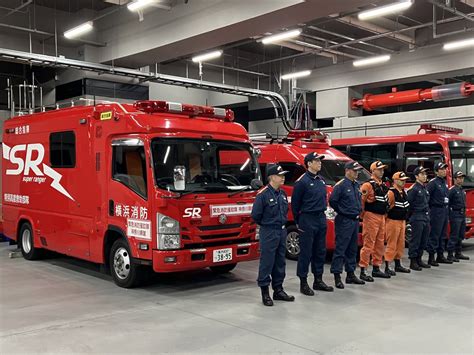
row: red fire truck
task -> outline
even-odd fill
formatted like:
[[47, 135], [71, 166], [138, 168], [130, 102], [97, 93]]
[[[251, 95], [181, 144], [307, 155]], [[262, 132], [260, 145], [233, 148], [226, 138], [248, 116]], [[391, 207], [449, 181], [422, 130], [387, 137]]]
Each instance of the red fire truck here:
[[152, 269], [156, 272], [170, 272], [209, 267], [218, 273], [231, 271], [238, 262], [257, 259], [259, 255], [255, 224], [251, 220], [250, 213], [256, 193], [262, 184], [255, 151], [243, 126], [233, 122], [232, 110], [159, 101], [140, 101], [132, 105], [106, 103], [93, 106], [80, 106], [12, 118], [5, 122], [2, 177], [3, 197], [3, 234], [19, 244], [24, 258], [30, 260], [39, 258], [47, 249], [108, 266], [117, 285], [128, 288], [137, 285], [146, 271]]
[[461, 170], [467, 175], [464, 182], [464, 187], [466, 191], [466, 238], [474, 237], [474, 137], [460, 136], [463, 130], [454, 128], [430, 124], [425, 124], [420, 126], [417, 134], [394, 136], [366, 137], [358, 137], [343, 139], [333, 139], [333, 146], [359, 162], [367, 169], [374, 160], [381, 160], [388, 165], [385, 176], [390, 178], [397, 171], [405, 171], [410, 178], [409, 184], [414, 182], [413, 170], [420, 164], [429, 169], [428, 178], [434, 178], [434, 164], [440, 160], [448, 164], [448, 172], [447, 183], [450, 188], [453, 184], [452, 174], [456, 171]]
[[[283, 168], [289, 172], [286, 176], [283, 188], [289, 197], [290, 204], [291, 202], [291, 194], [296, 181], [306, 170], [304, 162], [305, 155], [313, 151], [325, 155], [322, 166], [321, 175], [328, 186], [328, 199], [333, 187], [340, 179], [344, 178], [345, 173], [344, 164], [351, 159], [339, 151], [331, 147], [328, 137], [320, 132], [316, 131], [291, 131], [285, 139], [277, 140], [270, 138], [266, 141], [255, 139], [254, 144], [261, 152], [259, 159], [260, 169], [266, 181], [265, 173], [267, 164], [272, 163], [279, 163]], [[299, 236], [290, 207], [289, 216], [289, 221], [287, 227], [288, 234], [287, 241], [287, 258], [297, 260], [300, 251], [299, 246]], [[335, 245], [335, 238], [334, 221], [335, 213], [329, 204], [326, 213], [328, 226], [327, 233], [327, 250], [333, 250]], [[361, 183], [370, 179], [370, 175], [366, 170], [362, 170], [359, 175], [358, 181]], [[361, 236], [359, 236], [359, 245], [361, 245]]]

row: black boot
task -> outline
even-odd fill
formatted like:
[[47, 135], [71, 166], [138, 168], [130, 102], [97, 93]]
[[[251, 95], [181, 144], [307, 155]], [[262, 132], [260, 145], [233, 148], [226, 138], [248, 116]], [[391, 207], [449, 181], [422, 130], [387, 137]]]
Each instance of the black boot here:
[[373, 266], [372, 277], [377, 278], [375, 277], [382, 278], [388, 278], [392, 277], [390, 275], [386, 273], [381, 271], [379, 267], [380, 266]]
[[456, 251], [455, 255], [457, 259], [462, 260], [469, 260], [471, 259], [467, 256], [463, 255], [461, 251], [457, 252]]
[[307, 282], [307, 278], [300, 278], [300, 292], [305, 295], [308, 296], [314, 296], [315, 293], [314, 292], [309, 286]]
[[456, 262], [460, 262], [460, 261], [455, 255], [453, 251], [448, 251], [448, 255], [447, 260], [449, 261]]
[[435, 258], [435, 255], [433, 254], [429, 254], [429, 257], [428, 264], [435, 267], [437, 267], [440, 265], [436, 262]]
[[417, 271], [422, 271], [422, 269], [418, 264], [417, 258], [411, 258], [410, 261], [410, 269]]
[[418, 260], [418, 265], [423, 268], [431, 268], [430, 264], [428, 264], [424, 262], [423, 261], [421, 256], [419, 256], [417, 262]]
[[385, 273], [389, 275], [390, 276], [396, 276], [396, 272], [390, 269], [390, 263], [387, 261], [385, 261]]
[[328, 286], [327, 283], [326, 285], [322, 278], [322, 275], [315, 275], [315, 280], [313, 284], [313, 289], [327, 292], [333, 292], [334, 290], [332, 286]]
[[446, 259], [443, 253], [439, 253], [438, 252], [436, 261], [441, 264], [453, 264], [453, 261], [448, 261], [450, 260]]
[[374, 282], [374, 280], [371, 276], [366, 274], [365, 268], [361, 268], [360, 279], [366, 282]]
[[273, 301], [269, 293], [269, 287], [267, 286], [263, 286], [265, 287], [261, 287], [262, 301], [262, 303], [266, 306], [273, 306]]
[[405, 273], [409, 273], [411, 272], [410, 269], [403, 267], [400, 260], [399, 259], [395, 259], [395, 270], [396, 272]]
[[365, 283], [365, 282], [361, 280], [356, 276], [354, 272], [348, 272], [347, 275], [346, 280], [346, 284], [351, 284], [364, 285]]
[[276, 300], [284, 301], [289, 302], [293, 302], [295, 299], [295, 297], [287, 294], [282, 287], [278, 287], [280, 288], [275, 289], [273, 295], [273, 299]]
[[344, 289], [344, 284], [341, 279], [341, 274], [337, 273], [334, 274], [335, 283], [335, 287], [339, 289]]

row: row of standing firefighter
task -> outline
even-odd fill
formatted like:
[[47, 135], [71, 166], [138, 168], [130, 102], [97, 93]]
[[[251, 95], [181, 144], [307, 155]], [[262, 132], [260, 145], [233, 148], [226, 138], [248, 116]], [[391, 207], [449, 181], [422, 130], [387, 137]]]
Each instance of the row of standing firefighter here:
[[[461, 245], [465, 232], [465, 192], [461, 189], [465, 174], [459, 171], [454, 174], [455, 185], [449, 190], [446, 184], [446, 164], [439, 162], [435, 167], [436, 177], [426, 184], [428, 170], [420, 166], [414, 170], [416, 181], [406, 192], [404, 186], [408, 178], [404, 172], [397, 172], [392, 176], [393, 186], [389, 188], [382, 182], [385, 166], [380, 160], [371, 164], [372, 179], [360, 186], [356, 180], [362, 167], [358, 162], [350, 161], [345, 164], [345, 177], [336, 184], [329, 198], [329, 204], [337, 213], [335, 220], [335, 247], [330, 270], [334, 276], [335, 288], [345, 289], [341, 276], [344, 268], [347, 275], [344, 283], [362, 285], [368, 282], [374, 282], [374, 278], [390, 278], [399, 273], [408, 273], [432, 267], [470, 259], [461, 253]], [[301, 251], [297, 266], [297, 275], [300, 280], [300, 292], [307, 296], [314, 296], [314, 290], [331, 292], [335, 289], [323, 282], [324, 263], [326, 256], [326, 216], [327, 196], [326, 185], [319, 173], [325, 156], [312, 152], [305, 156], [306, 173], [301, 176], [295, 185], [292, 197], [292, 211], [299, 230]], [[268, 185], [260, 191], [253, 206], [252, 217], [260, 227], [261, 256], [257, 281], [262, 293], [262, 303], [267, 306], [272, 306], [274, 300], [294, 302], [294, 296], [288, 295], [283, 288], [286, 266], [285, 262], [286, 225], [289, 206], [286, 194], [280, 187], [284, 184], [286, 172], [278, 163], [267, 167]], [[406, 268], [400, 263], [404, 253], [406, 226], [408, 221], [412, 229], [409, 247], [410, 268]], [[360, 254], [360, 277], [356, 275], [358, 245], [357, 241], [360, 219], [362, 219], [363, 245]], [[451, 227], [449, 240], [447, 245], [448, 257], [444, 255], [448, 221]], [[312, 287], [308, 284], [309, 267], [315, 278]], [[428, 263], [423, 262], [422, 257], [425, 250], [429, 253]], [[371, 276], [367, 271], [369, 264], [373, 264]], [[270, 284], [273, 289], [273, 300], [269, 292]], [[380, 269], [385, 260], [385, 269]]]

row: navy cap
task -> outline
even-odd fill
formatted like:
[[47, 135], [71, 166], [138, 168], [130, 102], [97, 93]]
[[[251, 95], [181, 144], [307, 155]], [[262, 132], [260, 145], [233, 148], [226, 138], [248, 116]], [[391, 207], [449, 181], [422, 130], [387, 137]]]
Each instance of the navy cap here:
[[325, 156], [323, 155], [318, 155], [318, 153], [316, 152], [311, 152], [306, 155], [304, 159], [304, 162], [307, 163], [314, 160], [318, 159], [320, 160], [324, 159]]
[[434, 170], [437, 171], [441, 169], [443, 169], [447, 168], [448, 165], [447, 164], [442, 162], [439, 162], [435, 164]]
[[282, 167], [278, 164], [269, 164], [267, 168], [267, 176], [276, 175], [284, 175], [289, 172], [288, 171], [284, 171]]
[[417, 166], [414, 170], [413, 173], [415, 176], [423, 172], [426, 172], [430, 169], [425, 168], [421, 166]]
[[467, 176], [461, 171], [457, 171], [454, 173], [454, 177], [456, 178], [463, 177]]
[[359, 171], [357, 170], [362, 170], [363, 168], [358, 162], [354, 161], [348, 161], [344, 166], [345, 169], [349, 169]]

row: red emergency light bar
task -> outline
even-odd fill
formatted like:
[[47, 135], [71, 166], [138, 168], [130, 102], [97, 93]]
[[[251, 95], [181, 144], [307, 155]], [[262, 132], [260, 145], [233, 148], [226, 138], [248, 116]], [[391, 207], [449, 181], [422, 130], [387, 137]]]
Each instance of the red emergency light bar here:
[[217, 108], [213, 107], [169, 102], [165, 101], [144, 100], [142, 101], [138, 101], [134, 103], [134, 107], [138, 110], [148, 113], [182, 113], [187, 114], [191, 117], [198, 116], [221, 119], [230, 122], [234, 121], [234, 113], [231, 109]]
[[439, 125], [431, 124], [422, 124], [418, 130], [417, 132], [418, 134], [423, 130], [427, 133], [448, 133], [459, 134], [463, 133], [463, 129]]
[[320, 131], [308, 131], [298, 130], [294, 130], [289, 132], [287, 138], [290, 139], [310, 139], [325, 140], [328, 138], [325, 134]]

